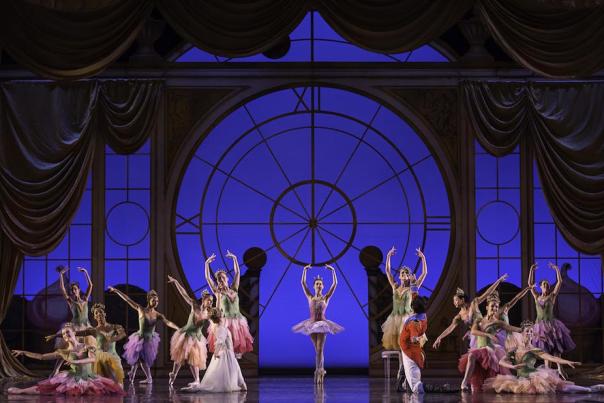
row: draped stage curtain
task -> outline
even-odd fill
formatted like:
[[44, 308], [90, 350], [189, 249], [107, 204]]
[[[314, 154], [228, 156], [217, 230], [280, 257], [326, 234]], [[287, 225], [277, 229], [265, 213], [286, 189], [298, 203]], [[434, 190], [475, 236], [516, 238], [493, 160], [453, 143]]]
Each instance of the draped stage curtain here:
[[92, 76], [114, 62], [132, 45], [153, 9], [157, 8], [174, 30], [197, 47], [218, 55], [229, 57], [246, 56], [264, 51], [295, 28], [309, 9], [315, 8], [336, 31], [356, 45], [378, 52], [394, 53], [414, 49], [437, 38], [462, 18], [472, 7], [501, 47], [522, 66], [545, 76], [569, 77], [590, 75], [604, 67], [604, 6], [569, 7], [552, 1], [529, 0], [282, 0], [186, 0], [0, 0], [0, 46], [18, 62], [39, 75], [55, 79], [73, 79]]
[[604, 254], [604, 115], [601, 108], [604, 103], [604, 83], [527, 84], [468, 82], [463, 84], [463, 95], [468, 118], [482, 146], [494, 155], [503, 155], [512, 151], [522, 135], [527, 137], [534, 149], [538, 170], [545, 196], [556, 224], [567, 241], [575, 248], [589, 254]]
[[[103, 147], [106, 143], [119, 153], [133, 152], [143, 144], [152, 129], [157, 115], [162, 85], [160, 81], [116, 81], [85, 81], [63, 86], [50, 83], [9, 82], [0, 84], [0, 279], [3, 286], [0, 290], [0, 324], [4, 318], [12, 297], [24, 254], [40, 256], [50, 252], [61, 242], [79, 205], [91, 166], [96, 147]], [[10, 354], [0, 333], [0, 377], [29, 373]]]

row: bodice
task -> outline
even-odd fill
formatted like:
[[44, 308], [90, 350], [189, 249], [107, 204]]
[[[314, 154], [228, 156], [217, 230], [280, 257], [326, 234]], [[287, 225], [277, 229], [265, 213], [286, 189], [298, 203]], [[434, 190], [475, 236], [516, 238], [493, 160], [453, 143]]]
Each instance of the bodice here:
[[237, 292], [231, 289], [220, 294], [220, 306], [223, 312], [224, 317], [228, 318], [232, 318], [241, 316], [239, 304], [239, 297]]
[[326, 319], [325, 314], [327, 304], [324, 298], [311, 298], [309, 301], [310, 319], [314, 321], [322, 321]]
[[155, 330], [156, 325], [157, 321], [157, 316], [152, 319], [148, 319], [147, 315], [139, 315], [139, 332], [143, 337], [147, 339], [151, 338]]
[[115, 326], [111, 326], [111, 329], [108, 331], [96, 328], [96, 338], [97, 346], [100, 350], [108, 353], [117, 354], [116, 347], [116, 343], [112, 339], [116, 332]]
[[551, 321], [554, 317], [553, 311], [554, 305], [551, 298], [544, 299], [538, 298], [536, 305], [537, 316], [536, 319], [538, 321]]
[[88, 301], [81, 301], [79, 302], [71, 299], [69, 306], [72, 316], [72, 323], [77, 326], [89, 326], [88, 309]]
[[401, 293], [398, 289], [393, 289], [392, 315], [402, 315], [402, 316], [410, 314], [412, 312], [411, 308], [412, 294], [411, 288], [407, 287]]

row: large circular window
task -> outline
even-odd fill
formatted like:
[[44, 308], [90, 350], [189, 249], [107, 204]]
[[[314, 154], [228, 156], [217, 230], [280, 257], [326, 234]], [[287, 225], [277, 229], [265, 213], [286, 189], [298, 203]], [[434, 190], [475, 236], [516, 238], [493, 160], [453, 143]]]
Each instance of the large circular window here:
[[[315, 366], [312, 345], [290, 331], [291, 325], [309, 316], [308, 308], [300, 286], [301, 266], [333, 264], [339, 277], [339, 286], [327, 312], [329, 318], [343, 325], [347, 329], [326, 344], [326, 363], [337, 366], [366, 366], [368, 357], [368, 297], [367, 274], [358, 260], [361, 248], [373, 245], [385, 250], [395, 245], [398, 250], [394, 264], [418, 268], [415, 248], [422, 247], [428, 257], [429, 273], [421, 293], [430, 295], [442, 273], [449, 249], [450, 231], [450, 212], [447, 191], [434, 156], [414, 130], [402, 119], [386, 107], [366, 97], [344, 90], [325, 87], [303, 87], [276, 91], [249, 102], [234, 111], [212, 129], [194, 152], [182, 179], [176, 210], [175, 233], [180, 263], [193, 290], [198, 291], [206, 286], [203, 276], [203, 261], [211, 252], [219, 255], [215, 268], [231, 268], [223, 254], [229, 249], [240, 256], [251, 247], [259, 247], [266, 251], [267, 261], [260, 278], [260, 365], [267, 367], [290, 366]], [[320, 274], [330, 284], [329, 272], [319, 267], [311, 270], [310, 277]], [[279, 350], [270, 347], [279, 344]]]

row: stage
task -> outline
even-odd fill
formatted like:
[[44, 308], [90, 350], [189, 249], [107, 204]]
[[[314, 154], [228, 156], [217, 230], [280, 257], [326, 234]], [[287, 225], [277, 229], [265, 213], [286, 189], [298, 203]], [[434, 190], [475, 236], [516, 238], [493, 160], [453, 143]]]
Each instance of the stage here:
[[[342, 376], [334, 375], [326, 378], [325, 385], [321, 388], [314, 387], [312, 377], [293, 377], [265, 376], [247, 379], [248, 391], [244, 393], [190, 394], [179, 392], [180, 387], [186, 386], [188, 379], [177, 380], [176, 388], [171, 391], [166, 378], [156, 378], [152, 387], [137, 385], [133, 388], [127, 388], [127, 396], [120, 398], [111, 397], [101, 398], [88, 397], [84, 398], [72, 398], [45, 396], [14, 396], [0, 395], [0, 401], [10, 401], [79, 403], [106, 402], [158, 402], [207, 403], [274, 402], [290, 403], [295, 402], [464, 402], [530, 402], [534, 403], [557, 402], [604, 402], [604, 395], [558, 395], [544, 396], [497, 394], [473, 394], [454, 391], [447, 393], [428, 392], [422, 397], [395, 391], [394, 384], [385, 383], [383, 379], [363, 376]], [[433, 387], [443, 388], [448, 383], [453, 390], [458, 389], [458, 379], [426, 379], [426, 389]], [[10, 386], [29, 386], [25, 384], [17, 384], [5, 380], [2, 384], [3, 393]]]

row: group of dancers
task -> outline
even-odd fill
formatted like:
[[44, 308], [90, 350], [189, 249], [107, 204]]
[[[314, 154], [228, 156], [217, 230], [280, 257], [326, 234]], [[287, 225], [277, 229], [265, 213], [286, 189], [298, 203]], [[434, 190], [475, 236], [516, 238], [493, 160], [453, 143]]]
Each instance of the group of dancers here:
[[[170, 342], [170, 356], [174, 364], [169, 376], [169, 384], [172, 388], [181, 366], [188, 364], [194, 380], [181, 390], [185, 392], [232, 392], [247, 390], [237, 359], [253, 350], [253, 341], [246, 318], [240, 313], [238, 292], [240, 277], [240, 270], [237, 257], [228, 250], [226, 256], [233, 261], [233, 282], [229, 285], [229, 277], [224, 269], [212, 273], [210, 265], [217, 257], [213, 254], [205, 261], [205, 276], [212, 293], [204, 291], [199, 299], [189, 296], [184, 287], [173, 277], [168, 276], [168, 283], [172, 284], [191, 309], [188, 321], [183, 327], [179, 327], [158, 311], [159, 297], [157, 291], [151, 290], [147, 293], [147, 306], [142, 306], [118, 289], [109, 286], [109, 291], [117, 295], [138, 313], [139, 330], [128, 337], [121, 358], [116, 351], [116, 343], [127, 336], [121, 325], [107, 323], [104, 304], [95, 303], [91, 310], [97, 326], [91, 326], [88, 317], [88, 305], [93, 285], [88, 272], [83, 268], [77, 269], [84, 274], [88, 284], [87, 291], [83, 294], [78, 283], [70, 283], [68, 293], [65, 287], [64, 276], [69, 268], [59, 267], [60, 288], [72, 314], [71, 322], [64, 324], [58, 332], [47, 337], [47, 342], [56, 338], [55, 351], [43, 354], [13, 349], [14, 357], [23, 356], [39, 360], [56, 360], [55, 368], [50, 377], [28, 388], [8, 388], [8, 394], [56, 394], [73, 396], [92, 395], [122, 395], [125, 376], [121, 361], [122, 357], [131, 366], [128, 376], [130, 383], [134, 383], [139, 366], [146, 377], [140, 383], [149, 385], [153, 382], [151, 368], [157, 356], [160, 338], [155, 330], [158, 321], [175, 330]], [[210, 363], [206, 368], [208, 350], [213, 353]], [[60, 371], [64, 365], [69, 365], [69, 370]], [[204, 377], [200, 379], [201, 370], [205, 370]], [[207, 339], [204, 335], [204, 328], [207, 332]]]
[[[63, 280], [68, 268], [60, 267], [60, 287], [73, 318], [47, 340], [56, 339], [56, 351], [44, 354], [13, 350], [14, 356], [25, 356], [40, 360], [56, 360], [55, 369], [49, 378], [25, 389], [8, 388], [9, 394], [123, 395], [124, 372], [121, 363], [122, 356], [130, 366], [128, 380], [133, 384], [139, 366], [146, 377], [140, 383], [152, 384], [151, 367], [156, 359], [160, 338], [155, 329], [158, 321], [175, 330], [170, 343], [170, 356], [174, 364], [168, 381], [171, 388], [182, 366], [188, 364], [194, 380], [181, 390], [187, 392], [226, 392], [247, 390], [237, 359], [254, 348], [246, 318], [239, 311], [239, 297], [240, 267], [236, 256], [227, 250], [226, 257], [232, 260], [234, 274], [232, 284], [225, 270], [212, 271], [210, 265], [217, 257], [213, 254], [206, 259], [204, 274], [211, 293], [204, 290], [199, 299], [190, 296], [185, 289], [175, 278], [168, 276], [168, 280], [191, 309], [186, 325], [179, 327], [158, 311], [159, 295], [153, 290], [147, 292], [147, 306], [141, 306], [120, 290], [109, 286], [109, 291], [116, 294], [138, 313], [139, 330], [129, 336], [121, 358], [116, 351], [116, 342], [127, 336], [121, 325], [107, 323], [104, 304], [95, 303], [91, 310], [97, 326], [91, 326], [88, 317], [88, 304], [93, 285], [86, 269], [78, 268], [84, 275], [89, 286], [83, 295], [78, 283], [70, 283], [68, 293]], [[507, 274], [502, 276], [481, 295], [472, 300], [458, 287], [452, 302], [459, 311], [450, 324], [434, 341], [433, 348], [438, 349], [443, 339], [461, 325], [468, 329], [469, 349], [459, 360], [459, 369], [463, 375], [461, 391], [485, 391], [538, 394], [549, 393], [604, 392], [604, 385], [583, 387], [566, 380], [561, 366], [575, 367], [581, 363], [563, 359], [561, 355], [575, 348], [569, 329], [552, 314], [562, 282], [560, 270], [556, 265], [549, 263], [558, 278], [554, 288], [545, 280], [540, 282], [540, 293], [536, 291], [535, 276], [537, 265], [530, 266], [528, 286], [502, 306], [496, 288], [507, 279]], [[406, 391], [419, 394], [424, 392], [421, 374], [425, 361], [424, 347], [428, 324], [424, 299], [418, 294], [428, 272], [426, 257], [418, 247], [417, 254], [421, 261], [421, 271], [418, 278], [406, 265], [398, 271], [398, 283], [393, 275], [391, 261], [396, 250], [393, 246], [386, 255], [385, 272], [393, 292], [392, 311], [382, 326], [384, 349], [400, 351]], [[327, 319], [324, 313], [337, 288], [337, 275], [333, 267], [326, 265], [332, 274], [332, 283], [326, 293], [323, 277], [314, 276], [312, 292], [307, 283], [309, 265], [303, 268], [301, 283], [303, 292], [309, 302], [310, 318], [292, 326], [293, 331], [310, 337], [316, 354], [314, 382], [319, 385], [324, 382], [324, 348], [327, 334], [336, 334], [344, 330], [340, 325]], [[517, 327], [509, 324], [508, 311], [529, 292], [534, 297], [537, 313], [535, 323], [525, 320]], [[483, 302], [487, 303], [485, 316], [479, 308]], [[212, 353], [210, 364], [206, 367], [208, 351]], [[63, 365], [69, 365], [69, 371], [60, 371]], [[558, 370], [550, 368], [551, 363], [556, 364]], [[541, 359], [545, 365], [536, 367]]]
[[[566, 380], [562, 366], [574, 367], [582, 364], [561, 357], [576, 347], [569, 330], [562, 322], [554, 317], [553, 311], [562, 283], [562, 278], [559, 267], [550, 262], [549, 267], [556, 272], [557, 281], [553, 289], [547, 279], [539, 282], [540, 290], [538, 294], [535, 279], [536, 263], [530, 267], [527, 286], [505, 304], [501, 306], [497, 287], [509, 277], [505, 273], [481, 295], [470, 301], [464, 291], [458, 287], [452, 302], [459, 311], [450, 324], [434, 341], [433, 348], [438, 349], [443, 339], [461, 325], [468, 329], [464, 338], [469, 338], [469, 350], [460, 357], [458, 368], [463, 375], [461, 391], [530, 394], [566, 393], [604, 393], [604, 385], [585, 387]], [[427, 273], [426, 259], [421, 250], [417, 251], [422, 263], [421, 275], [416, 279], [407, 266], [399, 270], [399, 284], [395, 281], [391, 271], [391, 259], [395, 252], [394, 246], [388, 253], [386, 259], [386, 274], [393, 290], [393, 302], [392, 311], [382, 326], [383, 334], [382, 344], [385, 350], [401, 350], [405, 389], [413, 393], [423, 393], [421, 374], [425, 359], [423, 348], [426, 338], [427, 321], [424, 307], [417, 293]], [[534, 298], [536, 309], [536, 322], [525, 320], [517, 327], [509, 324], [508, 313], [529, 291]], [[481, 314], [480, 305], [486, 301], [486, 315]], [[543, 365], [537, 367], [538, 361], [544, 361]], [[557, 369], [550, 368], [550, 364], [556, 364]]]

